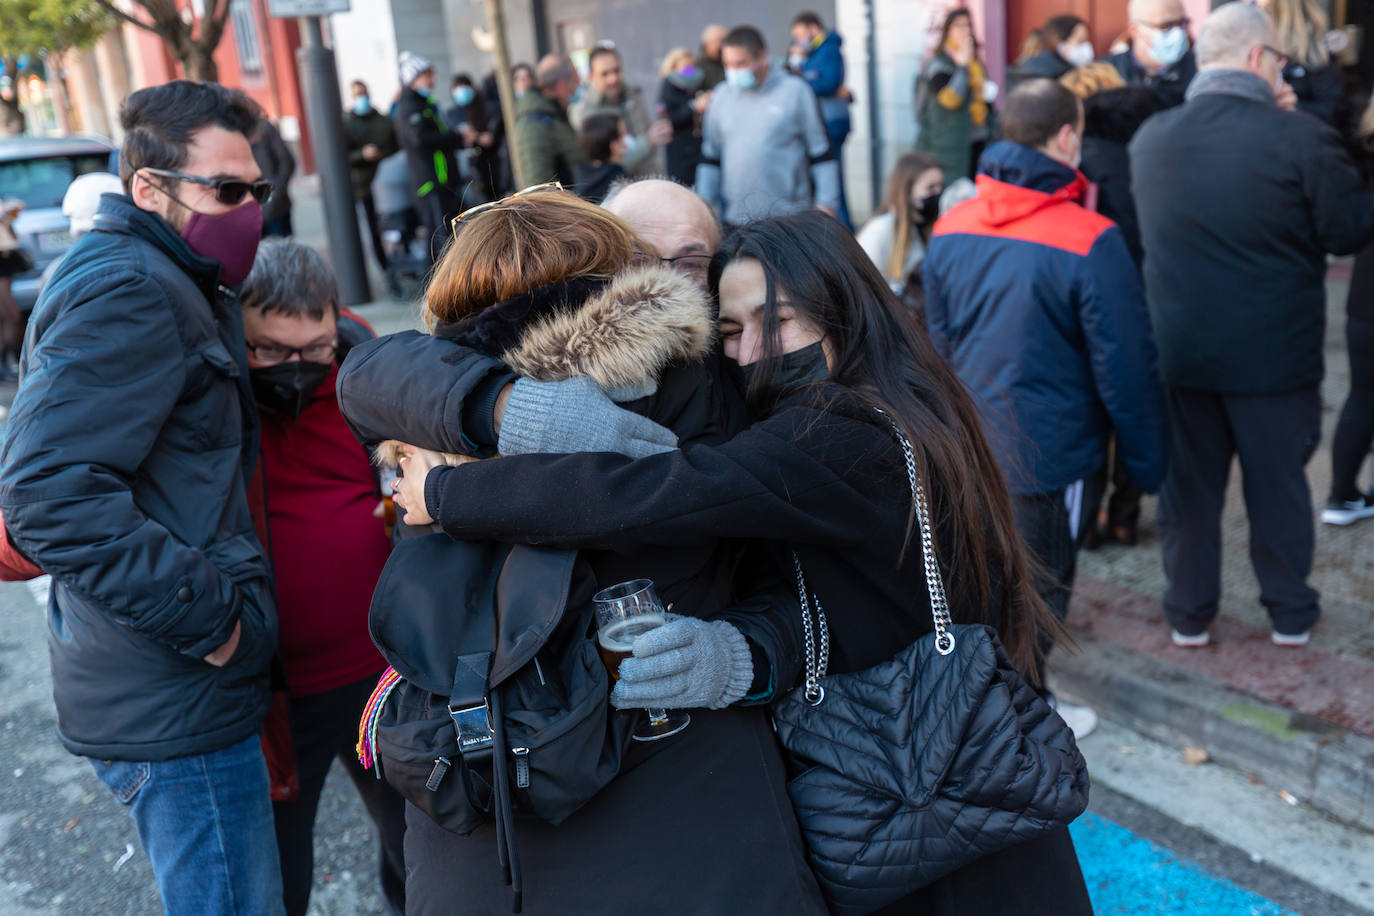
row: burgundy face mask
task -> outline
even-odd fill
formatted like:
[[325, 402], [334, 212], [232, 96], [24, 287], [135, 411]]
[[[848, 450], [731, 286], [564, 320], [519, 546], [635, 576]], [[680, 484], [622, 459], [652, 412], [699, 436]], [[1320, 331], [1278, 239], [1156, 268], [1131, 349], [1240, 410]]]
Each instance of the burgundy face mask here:
[[194, 210], [180, 234], [194, 252], [219, 263], [222, 269], [221, 282], [232, 286], [242, 283], [250, 273], [261, 237], [263, 222], [261, 209], [256, 200], [250, 199], [245, 203], [222, 214], [206, 214]]

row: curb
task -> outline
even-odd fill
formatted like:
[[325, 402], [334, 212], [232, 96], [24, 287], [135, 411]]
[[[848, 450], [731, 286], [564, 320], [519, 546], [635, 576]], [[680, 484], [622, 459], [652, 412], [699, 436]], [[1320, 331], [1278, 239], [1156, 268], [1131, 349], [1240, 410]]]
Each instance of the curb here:
[[1102, 717], [1175, 747], [1203, 747], [1216, 762], [1252, 775], [1341, 821], [1374, 832], [1374, 738], [1345, 729], [1321, 719], [1281, 707], [1214, 680], [1164, 663], [1082, 630], [1071, 628], [1082, 652], [1057, 651], [1051, 660], [1056, 691], [1094, 708]]

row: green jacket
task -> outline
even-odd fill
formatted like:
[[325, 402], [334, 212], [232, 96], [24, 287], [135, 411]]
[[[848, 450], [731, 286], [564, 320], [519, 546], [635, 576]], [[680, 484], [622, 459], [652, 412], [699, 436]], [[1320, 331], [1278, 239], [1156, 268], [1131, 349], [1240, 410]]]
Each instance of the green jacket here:
[[574, 184], [574, 167], [587, 161], [565, 111], [554, 101], [535, 91], [526, 93], [518, 102], [516, 110], [516, 137], [524, 184], [531, 185], [557, 179], [569, 188]]

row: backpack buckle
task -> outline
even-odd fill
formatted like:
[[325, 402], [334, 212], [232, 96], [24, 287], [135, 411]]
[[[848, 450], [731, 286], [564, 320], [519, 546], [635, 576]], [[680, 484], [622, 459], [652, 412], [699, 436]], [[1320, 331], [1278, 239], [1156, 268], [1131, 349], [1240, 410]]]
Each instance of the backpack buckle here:
[[459, 753], [464, 754], [489, 748], [494, 744], [494, 735], [491, 726], [491, 717], [488, 703], [484, 700], [483, 704], [460, 708], [450, 705], [449, 712], [457, 733]]

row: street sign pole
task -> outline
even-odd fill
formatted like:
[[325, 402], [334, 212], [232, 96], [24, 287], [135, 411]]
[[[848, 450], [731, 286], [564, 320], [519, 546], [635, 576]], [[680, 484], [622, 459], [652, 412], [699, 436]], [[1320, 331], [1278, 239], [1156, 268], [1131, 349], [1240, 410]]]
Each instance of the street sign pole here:
[[342, 118], [342, 104], [333, 52], [324, 46], [320, 17], [309, 16], [298, 19], [304, 41], [296, 56], [303, 85], [307, 119], [313, 144], [324, 206], [328, 243], [337, 278], [342, 306], [361, 305], [371, 300], [347, 156], [347, 145]]

